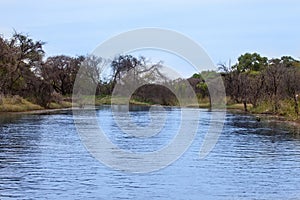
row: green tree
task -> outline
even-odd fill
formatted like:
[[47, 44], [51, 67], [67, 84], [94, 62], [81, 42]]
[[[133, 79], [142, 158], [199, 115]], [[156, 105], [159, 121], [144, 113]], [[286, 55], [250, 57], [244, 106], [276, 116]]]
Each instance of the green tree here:
[[268, 66], [268, 59], [265, 57], [260, 56], [258, 53], [245, 53], [238, 58], [238, 62], [237, 64], [233, 66], [233, 69], [238, 71], [239, 72], [256, 71], [260, 71], [264, 69]]

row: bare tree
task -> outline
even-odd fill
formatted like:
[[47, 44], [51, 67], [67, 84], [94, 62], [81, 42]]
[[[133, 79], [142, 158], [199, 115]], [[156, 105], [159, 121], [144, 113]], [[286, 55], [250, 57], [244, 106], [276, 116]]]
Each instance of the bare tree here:
[[281, 59], [272, 59], [269, 61], [270, 63], [265, 72], [266, 82], [266, 86], [265, 90], [270, 99], [273, 103], [274, 108], [274, 112], [277, 113], [279, 108], [279, 104], [280, 96], [283, 94], [281, 93], [280, 92], [280, 88], [282, 84], [283, 80], [284, 77], [287, 72], [287, 68], [286, 67], [280, 60]]
[[283, 86], [287, 95], [288, 98], [293, 100], [294, 106], [294, 110], [297, 116], [299, 115], [299, 109], [298, 96], [300, 92], [300, 83], [299, 85], [300, 77], [300, 68], [291, 66], [291, 67], [288, 68], [286, 73], [284, 74], [283, 81]]
[[52, 85], [55, 91], [63, 95], [72, 94], [74, 82], [81, 63], [84, 59], [84, 57], [79, 57], [75, 58], [63, 55], [59, 56], [49, 57], [41, 68], [41, 75], [43, 79], [49, 81]]

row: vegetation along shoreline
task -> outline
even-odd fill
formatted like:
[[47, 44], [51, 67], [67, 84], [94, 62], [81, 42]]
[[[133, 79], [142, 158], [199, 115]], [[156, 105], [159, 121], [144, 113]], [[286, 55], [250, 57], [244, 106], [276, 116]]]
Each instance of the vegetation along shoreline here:
[[[204, 108], [210, 108], [210, 95], [208, 89], [208, 83], [220, 75], [223, 80], [227, 97], [227, 109], [231, 112], [241, 112], [258, 116], [258, 119], [268, 115], [281, 120], [299, 124], [299, 101], [298, 97], [300, 93], [300, 61], [288, 56], [270, 59], [257, 53], [248, 53], [242, 54], [234, 65], [223, 63], [218, 64], [219, 68], [214, 71], [204, 71], [194, 74], [189, 78], [182, 78], [172, 79], [162, 72], [163, 62], [153, 63], [142, 56], [138, 57], [130, 55], [119, 55], [112, 59], [103, 58], [90, 55], [72, 57], [64, 55], [45, 57], [44, 42], [40, 41], [35, 41], [26, 35], [15, 32], [11, 38], [7, 39], [0, 36], [0, 113], [35, 113], [48, 112], [59, 109], [70, 109], [73, 104], [80, 107], [81, 102], [72, 101], [73, 89], [77, 74], [80, 68], [85, 69], [87, 81], [96, 85], [95, 96], [95, 105], [109, 104], [115, 87], [118, 83], [127, 81], [126, 77], [133, 75], [135, 81], [144, 84], [131, 95], [130, 103], [137, 105], [151, 105], [158, 104], [168, 106], [179, 106], [179, 102], [175, 95], [169, 88], [184, 96], [187, 86], [192, 88], [198, 99], [198, 105], [189, 105]], [[123, 103], [124, 99], [120, 98], [113, 98], [113, 104]], [[104, 72], [104, 66], [109, 66], [110, 72]], [[164, 82], [162, 86], [153, 82]]]

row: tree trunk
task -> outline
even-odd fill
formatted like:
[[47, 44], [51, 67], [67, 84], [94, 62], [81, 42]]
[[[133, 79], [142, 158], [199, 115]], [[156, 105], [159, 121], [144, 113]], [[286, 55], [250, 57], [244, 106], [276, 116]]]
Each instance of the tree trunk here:
[[294, 105], [295, 113], [297, 114], [297, 118], [299, 114], [299, 108], [298, 99], [298, 95], [294, 95]]
[[247, 106], [247, 102], [244, 100], [243, 99], [244, 111], [247, 112], [248, 112]]

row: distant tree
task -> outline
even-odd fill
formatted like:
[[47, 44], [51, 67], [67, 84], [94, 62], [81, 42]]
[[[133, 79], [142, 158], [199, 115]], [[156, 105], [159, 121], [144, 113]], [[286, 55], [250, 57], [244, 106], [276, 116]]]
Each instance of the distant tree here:
[[[162, 62], [154, 63], [154, 64], [148, 61], [143, 57], [137, 58], [131, 55], [121, 55], [113, 60], [111, 64], [113, 73], [113, 77], [112, 81], [115, 94], [118, 93], [122, 96], [123, 94], [127, 93], [132, 90], [138, 85], [149, 84], [157, 84], [168, 81], [168, 79], [161, 71], [162, 66], [163, 68]], [[117, 85], [119, 87], [114, 87]]]
[[96, 55], [87, 55], [83, 61], [82, 61], [80, 66], [81, 70], [81, 72], [80, 70], [81, 75], [85, 77], [86, 81], [90, 81], [91, 83], [92, 84], [96, 86], [96, 93], [97, 95], [101, 94], [102, 95], [107, 94], [105, 95], [110, 94], [106, 91], [107, 89], [107, 83], [106, 83], [101, 80], [102, 78], [101, 76], [103, 71], [106, 64], [108, 64], [108, 61], [103, 58], [95, 56]]
[[116, 81], [121, 79], [123, 75], [127, 73], [128, 71], [133, 70], [138, 66], [142, 64], [141, 62], [142, 61], [137, 58], [131, 55], [120, 55], [114, 59], [111, 63], [111, 65], [113, 73], [113, 82], [116, 83]]
[[297, 60], [289, 56], [282, 56], [280, 62], [285, 68], [286, 66], [286, 73], [284, 73], [283, 80], [281, 84], [282, 93], [283, 91], [287, 96], [287, 98], [292, 100], [293, 101], [295, 114], [298, 116], [299, 114], [299, 107], [298, 96], [300, 92], [300, 61]]
[[215, 71], [211, 71], [207, 70], [209, 71], [203, 71], [200, 73], [195, 73], [191, 78], [187, 79], [190, 84], [196, 93], [200, 95], [201, 97], [202, 98], [209, 97], [209, 93], [208, 89], [207, 82], [208, 81], [215, 78], [220, 75]]
[[265, 57], [263, 57], [256, 53], [245, 53], [238, 58], [238, 62], [237, 64], [233, 66], [233, 69], [238, 71], [239, 72], [256, 71], [260, 71], [264, 69], [268, 66], [268, 59]]
[[287, 68], [285, 64], [279, 59], [272, 59], [270, 60], [269, 61], [269, 65], [265, 71], [266, 82], [265, 89], [266, 93], [269, 97], [271, 101], [272, 103], [273, 101], [273, 109], [275, 113], [277, 113], [279, 108], [279, 101], [283, 93], [280, 92], [284, 77], [287, 72]]
[[85, 70], [82, 71], [85, 72], [87, 78], [88, 76], [94, 84], [98, 84], [99, 83], [101, 79], [101, 75], [107, 62], [104, 58], [98, 57], [94, 55], [89, 55], [84, 58], [85, 59], [81, 62], [80, 67]]
[[[243, 83], [245, 82], [242, 78], [242, 72], [237, 70], [236, 68], [236, 64], [235, 66], [231, 66], [230, 63], [227, 67], [226, 63], [220, 63], [219, 66], [218, 70], [221, 72], [221, 75], [223, 78], [224, 83], [226, 91], [226, 95], [230, 97], [230, 99], [234, 101], [236, 103], [242, 103], [242, 99], [244, 99], [245, 93], [247, 89], [248, 88], [244, 88], [244, 86], [248, 86]], [[244, 104], [245, 110], [247, 110], [247, 106], [248, 105]]]
[[228, 65], [225, 63], [219, 63], [218, 66], [218, 70], [220, 73], [223, 79], [226, 91], [226, 95], [236, 102], [238, 102], [239, 90], [239, 85], [237, 85], [237, 75], [236, 71], [234, 71], [232, 66], [231, 65], [230, 60]]
[[[199, 73], [195, 74], [191, 77], [187, 79], [187, 80], [195, 92], [197, 94], [202, 98], [204, 98], [208, 96], [208, 91], [207, 86], [204, 80]], [[177, 88], [181, 90], [185, 90], [186, 86], [185, 85], [185, 80], [181, 80], [181, 81], [177, 83]], [[182, 84], [179, 83], [181, 82]]]
[[248, 98], [247, 98], [249, 102], [254, 106], [252, 107], [257, 107], [259, 103], [264, 97], [265, 78], [265, 74], [261, 72], [253, 73], [254, 72], [247, 74], [247, 79], [245, 80], [249, 82], [247, 84], [248, 86], [248, 90], [247, 92]]
[[300, 68], [298, 67], [290, 67], [285, 75], [284, 80], [284, 87], [287, 94], [288, 98], [293, 100], [294, 108], [294, 110], [297, 116], [299, 115], [299, 107], [298, 96], [300, 93]]
[[244, 109], [246, 111], [248, 111], [247, 103], [251, 103], [255, 107], [256, 107], [261, 96], [261, 91], [263, 84], [263, 76], [261, 76], [261, 71], [267, 67], [267, 65], [264, 58], [261, 58], [258, 54], [254, 53], [254, 54], [247, 53], [241, 56], [240, 56], [238, 60], [239, 62], [233, 66], [230, 65], [230, 61], [228, 66], [224, 63], [219, 64], [219, 70], [223, 78], [226, 90], [226, 94], [230, 97], [230, 99], [237, 103], [243, 103]]
[[280, 61], [284, 66], [288, 68], [291, 67], [300, 67], [300, 61], [293, 58], [294, 57], [288, 56], [282, 56], [280, 60]]
[[81, 63], [84, 59], [84, 57], [82, 56], [75, 58], [63, 55], [59, 56], [49, 57], [41, 68], [41, 76], [42, 76], [44, 80], [46, 80], [51, 83], [51, 84], [53, 88], [56, 92], [61, 94], [64, 95], [72, 94], [74, 82]]

